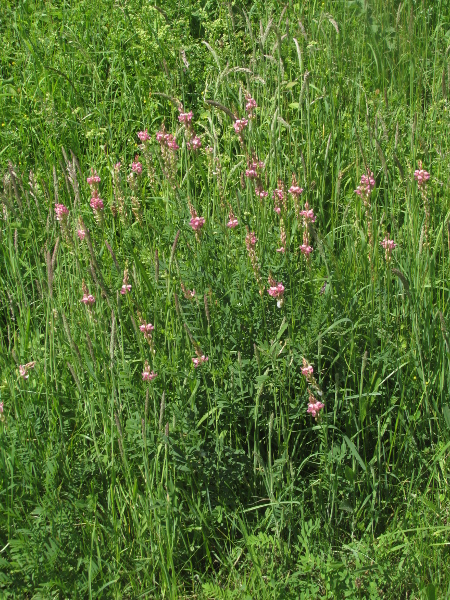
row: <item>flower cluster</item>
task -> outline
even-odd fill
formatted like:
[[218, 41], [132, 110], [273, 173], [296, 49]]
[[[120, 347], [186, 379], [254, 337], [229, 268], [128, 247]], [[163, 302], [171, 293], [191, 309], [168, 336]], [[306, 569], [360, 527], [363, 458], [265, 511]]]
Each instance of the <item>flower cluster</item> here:
[[[370, 201], [370, 196], [375, 186], [375, 181], [373, 173], [367, 169], [367, 173], [362, 175], [360, 181], [360, 185], [356, 188], [355, 193], [362, 198], [364, 204], [368, 235], [368, 240], [370, 248], [373, 248], [372, 221], [372, 211]], [[369, 253], [369, 261], [372, 259]]]
[[235, 132], [239, 136], [241, 136], [242, 131], [247, 127], [248, 123], [248, 119], [243, 118], [241, 119], [237, 119], [235, 120], [233, 125]]
[[190, 150], [198, 150], [201, 148], [202, 144], [200, 137], [197, 136], [191, 122], [193, 117], [193, 113], [191, 110], [187, 113], [183, 112], [183, 108], [181, 103], [178, 108], [180, 114], [179, 114], [178, 118], [179, 122], [185, 126], [187, 141], [187, 148]]
[[102, 224], [104, 205], [103, 200], [99, 196], [99, 184], [101, 180], [97, 173], [94, 169], [91, 169], [91, 176], [87, 178], [87, 182], [90, 187], [91, 191], [91, 196], [90, 205], [93, 210], [94, 217], [98, 224]]
[[268, 280], [269, 284], [268, 293], [273, 298], [277, 299], [277, 305], [280, 309], [283, 305], [284, 301], [283, 297], [285, 289], [284, 285], [280, 282], [276, 282], [270, 274]]
[[64, 223], [66, 222], [68, 217], [69, 211], [65, 205], [63, 204], [56, 203], [55, 206], [55, 212], [56, 220], [62, 222], [60, 223]]
[[316, 398], [311, 390], [312, 387], [318, 395], [322, 396], [322, 392], [317, 384], [313, 374], [314, 370], [312, 366], [303, 357], [303, 365], [301, 369], [301, 374], [306, 378], [307, 384], [309, 387], [309, 393], [307, 413], [316, 418], [324, 407], [324, 404]]
[[264, 186], [262, 180], [262, 173], [265, 168], [265, 164], [262, 160], [261, 162], [254, 154], [251, 159], [248, 160], [247, 168], [245, 172], [245, 176], [249, 179], [255, 181], [255, 194], [261, 198], [267, 197], [268, 192], [264, 190]]
[[156, 135], [156, 139], [160, 146], [164, 173], [167, 178], [172, 185], [175, 185], [175, 179], [177, 167], [177, 159], [176, 152], [179, 148], [174, 135], [166, 132], [164, 122], [161, 128]]
[[123, 295], [125, 295], [131, 291], [132, 287], [128, 282], [129, 281], [128, 270], [129, 269], [125, 268], [124, 272], [123, 283], [120, 292]]
[[426, 244], [427, 242], [427, 237], [430, 220], [430, 210], [427, 192], [427, 182], [430, 178], [430, 174], [423, 169], [422, 161], [418, 161], [418, 169], [415, 170], [414, 174], [414, 178], [416, 179], [421, 196], [423, 201], [424, 207], [425, 216], [424, 229], [424, 238]]
[[205, 354], [201, 354], [201, 350], [197, 350], [197, 356], [192, 358], [192, 363], [193, 361], [194, 368], [196, 368], [209, 360], [209, 357], [204, 355]]
[[300, 220], [300, 208], [299, 199], [301, 194], [303, 193], [304, 189], [299, 186], [296, 179], [295, 174], [292, 174], [292, 183], [288, 191], [291, 196], [292, 196], [294, 204], [295, 214], [298, 220]]
[[193, 204], [189, 203], [189, 207], [191, 215], [191, 218], [189, 223], [192, 228], [196, 233], [198, 237], [198, 233], [202, 228], [205, 224], [206, 221], [204, 217], [200, 217], [198, 216], [196, 211], [192, 205]]
[[231, 229], [232, 229], [238, 226], [238, 220], [235, 216], [232, 209], [230, 207], [229, 218], [229, 219], [227, 223], [227, 227]]
[[144, 364], [144, 369], [142, 373], [142, 377], [143, 381], [151, 381], [157, 377], [157, 373], [156, 373], [152, 370], [150, 368], [148, 361], [146, 360]]
[[81, 300], [86, 306], [91, 307], [95, 302], [95, 297], [91, 294], [89, 292], [84, 280], [82, 282], [82, 286], [83, 296]]
[[308, 258], [311, 253], [312, 253], [313, 249], [310, 243], [310, 234], [309, 223], [315, 223], [316, 217], [312, 208], [311, 210], [308, 203], [306, 200], [303, 210], [299, 210], [299, 216], [303, 217], [302, 218], [303, 224], [303, 242], [299, 248], [302, 253]]
[[397, 244], [386, 235], [384, 239], [381, 241], [381, 245], [385, 250], [385, 258], [388, 263], [391, 259], [392, 255], [392, 250], [396, 248]]
[[273, 191], [272, 196], [274, 200], [274, 210], [279, 216], [283, 210], [285, 214], [287, 211], [287, 202], [284, 185], [283, 181], [279, 179], [278, 182], [278, 187]]
[[191, 290], [187, 288], [186, 287], [183, 282], [180, 283], [183, 294], [185, 298], [191, 300], [195, 297], [196, 293], [195, 289]]
[[258, 259], [255, 248], [257, 241], [258, 241], [255, 233], [249, 231], [247, 226], [247, 234], [245, 240], [246, 245], [248, 254], [254, 275], [259, 287], [260, 296], [264, 291], [264, 285], [261, 277]]
[[287, 237], [283, 218], [281, 218], [280, 223], [280, 236], [281, 244], [280, 248], [276, 249], [277, 252], [282, 253], [284, 254], [286, 250], [287, 246]]
[[255, 100], [256, 99], [253, 99], [251, 95], [247, 93], [245, 96], [246, 103], [245, 107], [246, 111], [248, 114], [248, 118], [251, 119], [255, 118], [254, 109], [257, 108], [257, 104]]
[[[36, 361], [32, 361], [24, 365], [19, 365], [19, 375], [25, 380], [26, 380], [30, 377], [28, 372], [30, 368], [31, 369], [35, 367]], [[0, 412], [3, 412], [3, 403], [2, 406], [2, 411]]]

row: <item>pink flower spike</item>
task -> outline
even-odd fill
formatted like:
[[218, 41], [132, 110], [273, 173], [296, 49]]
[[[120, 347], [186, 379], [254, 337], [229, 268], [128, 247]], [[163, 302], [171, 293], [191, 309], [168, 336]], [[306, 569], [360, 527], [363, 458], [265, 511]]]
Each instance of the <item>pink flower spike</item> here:
[[138, 157], [137, 155], [135, 158], [135, 162], [132, 163], [131, 167], [132, 171], [138, 175], [140, 175], [142, 172], [142, 164], [139, 162]]
[[276, 249], [276, 252], [281, 253], [285, 253], [285, 248], [283, 247], [279, 247], [281, 248]]
[[121, 294], [124, 295], [130, 292], [132, 288], [133, 287], [129, 284], [127, 285], [123, 284], [120, 291]]
[[65, 205], [56, 203], [55, 206], [56, 221], [64, 221], [69, 213], [68, 209]]
[[312, 376], [314, 371], [313, 367], [310, 365], [303, 367], [301, 369], [302, 376], [303, 375], [307, 378]]
[[36, 363], [36, 361], [32, 361], [24, 365], [19, 365], [19, 375], [25, 380], [29, 378], [29, 375], [28, 370], [34, 368]]
[[284, 293], [285, 289], [282, 283], [279, 283], [275, 286], [273, 286], [269, 287], [268, 292], [271, 297], [276, 298], [282, 298], [282, 297]]
[[261, 198], [267, 197], [269, 193], [261, 188], [256, 188], [255, 191], [256, 195], [260, 197]]
[[313, 252], [313, 248], [311, 246], [304, 244], [303, 244], [299, 247], [301, 251], [301, 252], [307, 256], [311, 253]]
[[148, 361], [145, 361], [143, 373], [142, 371], [142, 377], [143, 381], [151, 381], [157, 377], [157, 373], [156, 373], [152, 370], [150, 370], [150, 367]]
[[98, 175], [96, 171], [92, 170], [92, 174], [91, 176], [87, 178], [87, 181], [88, 185], [92, 186], [92, 185], [100, 183], [101, 179]]
[[419, 187], [423, 186], [430, 177], [430, 174], [426, 171], [422, 169], [418, 169], [414, 171], [414, 176], [417, 182]]
[[390, 252], [397, 246], [397, 244], [387, 236], [386, 236], [382, 242], [381, 243], [382, 247], [386, 250]]
[[84, 294], [82, 299], [81, 300], [85, 305], [92, 306], [95, 302], [95, 297], [91, 294]]
[[145, 323], [140, 326], [140, 331], [144, 333], [149, 333], [154, 330], [154, 326], [150, 323], [146, 324]]
[[281, 208], [279, 206], [275, 206], [274, 209], [275, 212], [279, 215], [281, 212]]
[[189, 124], [191, 121], [193, 117], [193, 112], [191, 111], [187, 112], [189, 113], [183, 113], [182, 111], [178, 117], [179, 122], [182, 123]]
[[300, 211], [300, 215], [306, 220], [304, 221], [310, 220], [313, 224], [316, 220], [316, 216], [314, 214], [313, 208], [308, 210], [304, 210]]
[[201, 148], [202, 144], [201, 140], [198, 136], [194, 135], [194, 136], [188, 143], [187, 141], [187, 146], [189, 150], [198, 150]]
[[197, 216], [190, 219], [190, 225], [194, 231], [200, 230], [204, 225], [205, 223], [205, 218], [203, 217], [199, 217]]
[[207, 362], [209, 359], [210, 358], [204, 355], [200, 355], [202, 356], [193, 357], [192, 359], [193, 365], [194, 363], [194, 368], [196, 368], [205, 362]]
[[94, 212], [98, 212], [103, 210], [104, 208], [104, 204], [101, 198], [95, 196], [91, 198], [90, 205]]
[[238, 119], [234, 122], [233, 126], [236, 134], [240, 134], [243, 130], [248, 124], [248, 120], [244, 118], [240, 119]]
[[149, 140], [150, 138], [150, 136], [147, 129], [143, 130], [145, 131], [139, 131], [137, 135], [140, 140], [140, 141], [144, 142]]
[[121, 166], [121, 162], [116, 162], [118, 163], [115, 163], [114, 167], [115, 171], [119, 172], [118, 171], [120, 170]]
[[0, 402], [0, 413], [1, 415], [4, 411], [4, 403], [2, 402]]
[[311, 414], [313, 417], [317, 417], [320, 411], [324, 408], [324, 404], [322, 402], [318, 401], [316, 402], [310, 402], [308, 405], [307, 413]]
[[300, 187], [296, 185], [292, 185], [289, 189], [288, 191], [290, 194], [298, 196], [301, 195], [304, 190]]
[[227, 227], [232, 228], [236, 228], [234, 227], [238, 226], [238, 219], [234, 217], [235, 218], [230, 218], [230, 219], [227, 224]]

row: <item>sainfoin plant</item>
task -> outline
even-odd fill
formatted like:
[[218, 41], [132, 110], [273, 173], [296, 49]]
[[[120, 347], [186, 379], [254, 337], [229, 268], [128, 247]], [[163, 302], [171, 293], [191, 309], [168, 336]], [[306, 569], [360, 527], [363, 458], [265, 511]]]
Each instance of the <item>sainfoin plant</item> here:
[[110, 6], [101, 0], [95, 13], [86, 1], [63, 9], [7, 7], [14, 28], [4, 34], [9, 53], [0, 49], [5, 86], [0, 96], [1, 138], [0, 445], [0, 597], [139, 598], [436, 598], [448, 595], [450, 562], [446, 552], [450, 503], [448, 468], [450, 436], [450, 338], [448, 322], [449, 213], [447, 207], [449, 92], [447, 62], [434, 48], [445, 47], [446, 4], [383, 7], [381, 3], [254, 3], [208, 3], [200, 10], [192, 2]]

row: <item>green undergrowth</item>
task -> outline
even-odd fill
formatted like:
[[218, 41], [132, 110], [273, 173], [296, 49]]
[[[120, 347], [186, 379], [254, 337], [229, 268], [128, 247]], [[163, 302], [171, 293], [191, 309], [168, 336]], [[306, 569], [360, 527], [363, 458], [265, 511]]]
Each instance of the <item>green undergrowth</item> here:
[[[0, 14], [0, 161], [1, 183], [0, 340], [0, 598], [142, 598], [255, 599], [340, 598], [433, 599], [450, 597], [449, 522], [450, 375], [449, 292], [449, 180], [450, 6], [447, 1], [389, 0], [275, 2], [90, 2], [2, 2]], [[366, 198], [355, 193], [362, 175], [373, 172], [374, 188]], [[240, 133], [236, 119], [245, 119], [250, 96], [258, 104]], [[157, 141], [157, 131], [175, 136], [177, 150]], [[418, 185], [413, 171], [422, 168], [431, 174], [425, 186]], [[178, 116], [193, 110], [192, 122], [183, 125]], [[90, 187], [86, 179], [96, 171], [102, 181]], [[298, 198], [287, 190], [296, 183], [304, 189]], [[104, 207], [97, 215], [91, 204], [100, 197]], [[64, 204], [68, 214], [59, 216], [54, 204]], [[382, 245], [388, 238], [397, 244], [390, 252]], [[202, 148], [191, 149], [195, 131]], [[315, 220], [301, 214], [313, 209]], [[137, 138], [148, 129], [149, 140]]]

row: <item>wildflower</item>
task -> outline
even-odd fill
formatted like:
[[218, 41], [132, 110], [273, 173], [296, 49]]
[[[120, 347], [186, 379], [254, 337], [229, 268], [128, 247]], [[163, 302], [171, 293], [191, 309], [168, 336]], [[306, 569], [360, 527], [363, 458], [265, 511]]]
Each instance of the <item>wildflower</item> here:
[[285, 289], [282, 283], [277, 283], [277, 284], [268, 288], [268, 292], [271, 297], [276, 298], [282, 298], [282, 297], [284, 293]]
[[283, 218], [281, 218], [280, 223], [280, 235], [281, 247], [276, 250], [277, 252], [281, 253], [285, 253], [285, 252], [287, 245], [287, 237]]
[[194, 231], [202, 230], [201, 229], [205, 223], [205, 218], [196, 216], [196, 217], [191, 218], [190, 223], [190, 225]]
[[[29, 375], [28, 370], [31, 369], [35, 367], [36, 361], [32, 361], [24, 365], [19, 365], [19, 375], [25, 380], [29, 379]], [[3, 402], [2, 404], [2, 408], [1, 412], [3, 412]]]
[[191, 290], [187, 289], [183, 282], [180, 283], [183, 294], [186, 299], [192, 299], [195, 297], [196, 293], [195, 289]]
[[361, 177], [360, 184], [355, 191], [356, 194], [363, 198], [367, 199], [375, 186], [375, 180], [372, 172], [367, 171], [367, 174], [363, 174]]
[[324, 408], [324, 404], [320, 401], [316, 401], [315, 397], [311, 394], [309, 397], [309, 402], [308, 406], [307, 413], [311, 414], [311, 416], [315, 418], [319, 415], [320, 411]]
[[100, 183], [101, 179], [98, 175], [96, 171], [93, 169], [91, 169], [91, 176], [87, 178], [87, 182], [90, 187], [94, 186]]
[[299, 248], [302, 253], [307, 256], [309, 256], [309, 254], [313, 252], [313, 249], [310, 245], [306, 244], [302, 244]]
[[142, 165], [140, 161], [139, 163], [139, 158], [136, 154], [135, 160], [132, 164], [131, 168], [133, 172], [139, 175], [142, 173]]
[[81, 300], [84, 304], [90, 307], [91, 306], [95, 303], [95, 297], [91, 294], [90, 294], [84, 281], [83, 279], [82, 283], [83, 297]]
[[313, 374], [314, 370], [312, 366], [310, 365], [306, 365], [301, 368], [301, 372], [308, 380]]
[[81, 242], [84, 238], [86, 234], [86, 232], [85, 230], [80, 228], [80, 229], [77, 230], [77, 234]]
[[254, 118], [254, 114], [252, 112], [257, 106], [257, 105], [256, 101], [252, 98], [250, 94], [246, 94], [245, 96], [246, 102], [245, 108], [247, 112], [249, 119]]
[[201, 148], [202, 143], [200, 138], [196, 135], [194, 135], [191, 140], [187, 142], [187, 145], [188, 149], [193, 150], [197, 150]]
[[209, 357], [204, 355], [198, 355], [197, 357], [193, 357], [192, 359], [193, 365], [194, 363], [194, 368], [196, 368], [209, 360]]
[[255, 194], [261, 198], [267, 197], [268, 196], [268, 192], [261, 188], [262, 187], [257, 186], [255, 190]]
[[66, 220], [69, 213], [68, 209], [65, 205], [56, 203], [55, 206], [56, 221], [64, 221]]
[[240, 135], [243, 130], [247, 127], [248, 123], [248, 120], [244, 118], [240, 119], [236, 119], [236, 120], [233, 125], [236, 134]]
[[233, 213], [233, 212], [230, 208], [229, 219], [227, 226], [228, 228], [232, 229], [238, 226], [238, 221], [234, 214]]
[[86, 305], [92, 306], [95, 302], [95, 297], [91, 294], [84, 294], [82, 299], [80, 300]]
[[314, 213], [313, 209], [307, 209], [305, 210], [301, 210], [299, 214], [303, 217], [304, 221], [309, 221], [313, 223], [316, 221], [316, 217], [314, 214]]
[[151, 381], [155, 378], [157, 377], [157, 373], [156, 373], [152, 370], [150, 370], [150, 367], [148, 361], [146, 360], [144, 365], [144, 369], [142, 373], [142, 377], [143, 381]]
[[147, 129], [143, 130], [145, 131], [139, 131], [137, 135], [141, 142], [145, 142], [149, 140], [150, 138], [150, 136]]
[[260, 295], [263, 295], [264, 291], [264, 285], [260, 273], [260, 269], [257, 255], [255, 249], [256, 244], [258, 240], [254, 232], [250, 232], [247, 226], [247, 234], [245, 240], [247, 250], [256, 281], [257, 281], [259, 288]]
[[172, 134], [169, 134], [169, 135], [167, 139], [167, 147], [174, 151], [179, 149], [179, 146], [178, 146], [174, 137]]
[[414, 173], [414, 177], [416, 180], [418, 184], [419, 188], [420, 188], [425, 185], [429, 178], [430, 178], [430, 174], [426, 171], [421, 168], [420, 169], [416, 169]]
[[275, 212], [279, 215], [281, 212], [281, 208], [279, 206], [275, 206], [274, 209]]
[[246, 170], [245, 173], [246, 177], [250, 179], [256, 179], [258, 176], [257, 170], [252, 166]]
[[99, 214], [104, 208], [104, 204], [102, 199], [97, 196], [93, 196], [90, 201], [90, 205], [94, 212], [95, 213]]
[[246, 238], [246, 242], [247, 248], [255, 246], [258, 240], [258, 239], [256, 236], [255, 232], [248, 232]]
[[116, 162], [114, 166], [114, 170], [118, 172], [119, 171], [120, 171], [121, 166], [121, 162]]
[[381, 241], [381, 245], [385, 250], [385, 257], [388, 262], [391, 260], [392, 252], [392, 250], [396, 248], [397, 244], [386, 235], [384, 239]]
[[288, 191], [291, 194], [295, 196], [297, 196], [301, 195], [304, 190], [304, 189], [300, 187], [297, 185], [291, 185], [291, 186]]
[[140, 325], [140, 331], [144, 333], [145, 334], [147, 334], [154, 330], [154, 326], [150, 323], [144, 323]]
[[128, 270], [126, 267], [124, 271], [123, 284], [120, 291], [121, 295], [125, 295], [131, 291], [132, 287], [128, 282]]
[[3, 413], [4, 409], [4, 403], [2, 402], [0, 402], [0, 414]]
[[193, 112], [191, 111], [190, 111], [187, 113], [180, 112], [178, 119], [180, 123], [189, 124], [191, 121], [193, 116]]

